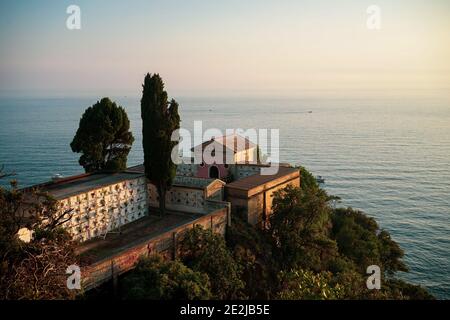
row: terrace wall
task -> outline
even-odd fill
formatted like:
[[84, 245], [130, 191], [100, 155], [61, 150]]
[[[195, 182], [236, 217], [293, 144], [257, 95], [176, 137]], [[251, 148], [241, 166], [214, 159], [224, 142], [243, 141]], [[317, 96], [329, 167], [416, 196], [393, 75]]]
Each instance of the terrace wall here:
[[[213, 212], [193, 221], [165, 232], [147, 241], [145, 241], [125, 251], [92, 264], [81, 268], [82, 274], [82, 286], [85, 291], [96, 287], [114, 278], [127, 271], [133, 269], [139, 258], [154, 253], [159, 253], [168, 259], [175, 259], [178, 253], [177, 246], [182, 238], [183, 234], [196, 225], [200, 225], [207, 229], [211, 229], [216, 233], [225, 236], [226, 227], [230, 218], [230, 208], [221, 206], [221, 208]], [[218, 202], [215, 206], [219, 206]]]

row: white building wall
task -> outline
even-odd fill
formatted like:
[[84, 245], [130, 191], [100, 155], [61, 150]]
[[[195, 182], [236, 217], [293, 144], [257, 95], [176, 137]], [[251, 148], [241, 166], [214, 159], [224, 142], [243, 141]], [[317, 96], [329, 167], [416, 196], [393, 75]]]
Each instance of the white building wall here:
[[235, 154], [235, 163], [251, 163], [256, 162], [257, 155], [256, 154], [256, 148], [251, 148], [249, 149], [243, 150]]
[[[184, 187], [176, 186], [172, 186], [172, 188], [167, 192], [166, 197], [166, 208], [170, 210], [195, 213], [204, 213], [205, 200], [204, 191], [201, 189]], [[159, 207], [159, 203], [157, 191], [155, 186], [149, 183], [148, 186], [149, 206], [155, 207]]]
[[147, 190], [145, 177], [138, 178], [124, 181], [64, 199], [59, 201], [61, 212], [71, 209], [73, 210], [71, 220], [62, 225], [73, 237], [75, 240], [84, 241], [97, 237], [120, 226], [141, 218], [147, 214]]
[[238, 180], [252, 175], [259, 174], [261, 171], [261, 166], [253, 165], [247, 165], [243, 164], [241, 165], [236, 165], [234, 166], [235, 180]]
[[177, 165], [177, 170], [176, 175], [183, 176], [192, 177], [196, 177], [197, 173], [197, 164], [182, 163], [182, 164]]

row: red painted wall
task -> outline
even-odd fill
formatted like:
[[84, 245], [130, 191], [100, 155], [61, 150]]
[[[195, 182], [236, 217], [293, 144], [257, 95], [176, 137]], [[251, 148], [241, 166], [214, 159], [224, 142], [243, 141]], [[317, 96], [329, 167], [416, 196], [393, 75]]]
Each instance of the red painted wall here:
[[205, 164], [204, 165], [203, 167], [199, 165], [197, 169], [197, 177], [202, 178], [209, 178], [209, 171], [211, 166], [216, 166], [219, 170], [219, 178], [222, 179], [228, 176], [228, 170], [225, 166], [224, 164], [215, 164], [211, 165]]

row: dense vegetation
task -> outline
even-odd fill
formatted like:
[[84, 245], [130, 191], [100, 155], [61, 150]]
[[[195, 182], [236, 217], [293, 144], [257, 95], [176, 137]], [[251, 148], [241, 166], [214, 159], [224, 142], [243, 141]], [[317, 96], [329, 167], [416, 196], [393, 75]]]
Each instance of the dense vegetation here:
[[[352, 208], [334, 208], [329, 203], [336, 200], [319, 187], [303, 167], [301, 188], [288, 187], [275, 194], [269, 226], [266, 230], [258, 229], [248, 224], [239, 213], [234, 215], [225, 239], [209, 230], [196, 226], [185, 234], [178, 248], [178, 260], [168, 261], [157, 255], [141, 259], [135, 269], [122, 277], [120, 294], [123, 299], [434, 299], [425, 289], [395, 278], [396, 272], [408, 270], [403, 261], [403, 252], [386, 230], [380, 230], [375, 220]], [[60, 225], [72, 216], [70, 211], [57, 215], [56, 201], [47, 195], [36, 191], [30, 194], [38, 201], [30, 202], [29, 193], [27, 197], [13, 182], [11, 188], [0, 188], [0, 252], [2, 259], [0, 266], [0, 299], [73, 299], [75, 292], [67, 289], [65, 267], [77, 263], [73, 243]], [[381, 289], [369, 290], [366, 285], [367, 276], [366, 269], [369, 265], [378, 265], [382, 271]], [[22, 227], [26, 227], [34, 232], [34, 237], [27, 243], [20, 240], [17, 234]]]
[[[75, 291], [68, 289], [66, 285], [67, 276], [65, 272], [67, 267], [73, 264], [78, 264], [74, 251], [75, 246], [67, 232], [59, 226], [70, 218], [72, 212], [68, 211], [57, 215], [57, 204], [55, 200], [46, 194], [35, 191], [26, 194], [18, 189], [16, 182], [12, 181], [11, 188], [0, 187], [0, 300], [7, 299], [15, 300], [24, 299], [70, 299], [75, 298]], [[19, 239], [18, 232], [21, 228], [26, 228], [34, 233], [30, 242], [25, 242]], [[0, 172], [0, 178], [7, 177]]]
[[106, 171], [113, 172], [117, 172], [126, 169], [127, 157], [131, 148], [134, 138], [130, 130], [130, 123], [127, 115], [124, 109], [108, 98], [103, 99], [87, 109], [80, 120], [79, 127], [70, 145], [73, 152], [81, 153], [79, 160], [79, 164], [84, 167], [86, 172]]
[[[127, 298], [173, 298], [175, 294], [163, 294], [167, 291], [171, 292], [180, 286], [184, 288], [178, 296], [187, 297], [222, 299], [405, 299], [434, 299], [425, 289], [394, 278], [397, 271], [408, 271], [402, 259], [404, 253], [387, 231], [381, 230], [375, 220], [352, 208], [334, 208], [330, 203], [336, 200], [318, 186], [313, 176], [305, 168], [300, 168], [302, 181], [301, 188], [288, 187], [276, 193], [273, 203], [273, 213], [267, 230], [261, 230], [249, 225], [239, 214], [234, 215], [225, 240], [219, 236], [198, 226], [189, 231], [185, 236], [180, 247], [181, 257], [174, 263], [178, 266], [176, 276], [169, 275], [170, 281], [161, 281], [159, 274], [167, 274], [168, 267], [157, 263], [138, 264], [139, 268], [125, 276], [124, 284]], [[381, 289], [368, 289], [366, 285], [367, 276], [366, 270], [369, 265], [378, 265], [382, 271]], [[197, 279], [190, 282], [193, 292], [186, 292], [186, 279]], [[202, 275], [202, 283], [196, 282]], [[150, 292], [142, 287], [152, 288]], [[137, 289], [131, 289], [138, 283]]]
[[123, 284], [123, 295], [125, 299], [163, 299], [167, 300], [174, 299], [186, 299], [190, 300], [199, 299], [209, 299], [211, 295], [209, 279], [205, 273], [194, 271], [187, 267], [179, 261], [164, 261], [160, 255], [155, 255], [147, 258], [141, 258], [133, 272], [129, 276], [125, 277]]

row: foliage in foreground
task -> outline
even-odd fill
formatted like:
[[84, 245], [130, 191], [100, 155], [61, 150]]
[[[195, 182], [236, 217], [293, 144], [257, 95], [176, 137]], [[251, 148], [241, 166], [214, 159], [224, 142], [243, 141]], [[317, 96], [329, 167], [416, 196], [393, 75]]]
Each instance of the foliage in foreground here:
[[282, 270], [286, 270], [300, 266], [309, 269], [317, 271], [325, 270], [330, 262], [337, 254], [337, 250], [336, 243], [328, 237], [331, 227], [330, 218], [331, 210], [327, 202], [327, 194], [320, 189], [302, 189], [289, 186], [284, 189], [275, 193], [272, 207], [273, 211], [269, 218], [269, 225], [268, 232], [273, 240], [274, 250], [274, 254]]
[[370, 265], [377, 265], [382, 266], [387, 275], [393, 275], [398, 271], [408, 272], [408, 270], [404, 262], [401, 260], [404, 254], [403, 250], [399, 246], [396, 242], [392, 240], [388, 232], [384, 230], [380, 230], [378, 225], [373, 218], [367, 216], [361, 212], [350, 208], [338, 208], [333, 212], [332, 220], [333, 228], [331, 236], [337, 243], [341, 255], [348, 257], [358, 266], [360, 272], [365, 272], [366, 267]]
[[268, 234], [259, 230], [248, 223], [243, 215], [239, 213], [232, 216], [232, 221], [231, 225], [227, 230], [226, 238], [228, 249], [232, 252], [236, 262], [239, 264], [242, 270], [241, 278], [245, 285], [243, 290], [245, 295], [253, 299], [270, 299], [272, 294], [272, 290], [277, 284], [277, 271], [276, 260], [272, 254], [272, 244], [271, 239]]
[[[388, 232], [380, 229], [375, 220], [367, 216], [363, 212], [347, 208], [333, 209], [329, 202], [336, 198], [330, 196], [315, 183], [311, 174], [304, 169], [302, 176], [311, 178], [302, 184], [301, 188], [288, 187], [276, 193], [273, 202], [273, 210], [267, 230], [260, 230], [248, 224], [244, 217], [238, 214], [233, 215], [231, 227], [227, 230], [226, 243], [218, 236], [200, 227], [195, 227], [187, 233], [179, 249], [182, 262], [194, 271], [208, 275], [212, 298], [219, 299], [239, 298], [262, 299], [431, 299], [435, 298], [423, 288], [395, 278], [397, 271], [407, 272], [407, 268], [402, 259], [404, 254], [398, 244], [392, 240]], [[381, 290], [369, 290], [366, 285], [367, 278], [366, 267], [375, 264], [381, 268]]]
[[175, 300], [186, 300], [209, 299], [211, 296], [209, 279], [207, 275], [203, 273], [194, 271], [183, 264], [179, 261], [164, 261], [162, 257], [158, 255], [154, 255], [147, 258], [141, 258], [136, 267], [123, 281], [123, 298], [128, 299]]
[[[16, 188], [17, 184], [13, 183], [11, 188], [0, 188], [0, 299], [19, 300], [25, 299], [29, 300], [48, 299], [72, 299], [76, 297], [74, 291], [68, 289], [66, 283], [67, 277], [65, 273], [67, 266], [78, 263], [74, 251], [75, 246], [67, 232], [60, 228], [61, 224], [71, 218], [71, 212], [58, 213], [56, 201], [47, 195], [36, 191], [30, 191], [26, 194]], [[18, 236], [18, 231], [23, 228], [27, 228], [32, 231], [34, 235], [30, 242], [23, 242]]]
[[332, 274], [329, 272], [313, 273], [313, 272], [300, 269], [287, 272], [280, 271], [279, 279], [281, 284], [281, 289], [277, 295], [277, 298], [283, 300], [317, 300], [338, 299], [342, 297], [342, 290], [340, 284], [332, 284]]
[[[392, 240], [388, 232], [380, 229], [376, 221], [359, 211], [348, 208], [333, 209], [328, 204], [332, 198], [321, 189], [314, 186], [301, 188], [287, 187], [276, 194], [273, 203], [273, 214], [270, 219], [271, 224], [268, 231], [273, 236], [274, 250], [284, 259], [280, 269], [281, 274], [299, 273], [298, 281], [302, 288], [310, 288], [307, 279], [302, 272], [313, 271], [318, 277], [326, 271], [327, 277], [325, 283], [329, 288], [333, 286], [339, 287], [338, 295], [329, 294], [329, 297], [348, 299], [405, 299], [430, 297], [424, 289], [393, 278], [398, 271], [406, 272], [407, 268], [402, 259], [404, 254], [398, 244]], [[366, 270], [369, 265], [377, 265], [381, 268], [382, 284], [381, 290], [368, 290], [366, 284], [367, 277]], [[285, 281], [280, 281], [281, 293], [286, 290]], [[314, 296], [314, 290], [310, 290], [310, 294]], [[302, 290], [299, 296], [306, 295]], [[320, 280], [316, 289], [320, 288]]]
[[243, 297], [242, 290], [244, 287], [244, 283], [241, 279], [242, 270], [240, 266], [235, 260], [222, 237], [198, 225], [197, 225], [185, 234], [179, 248], [181, 259], [186, 265], [196, 271], [202, 272], [208, 274], [211, 284], [211, 290], [215, 299], [235, 299]]

